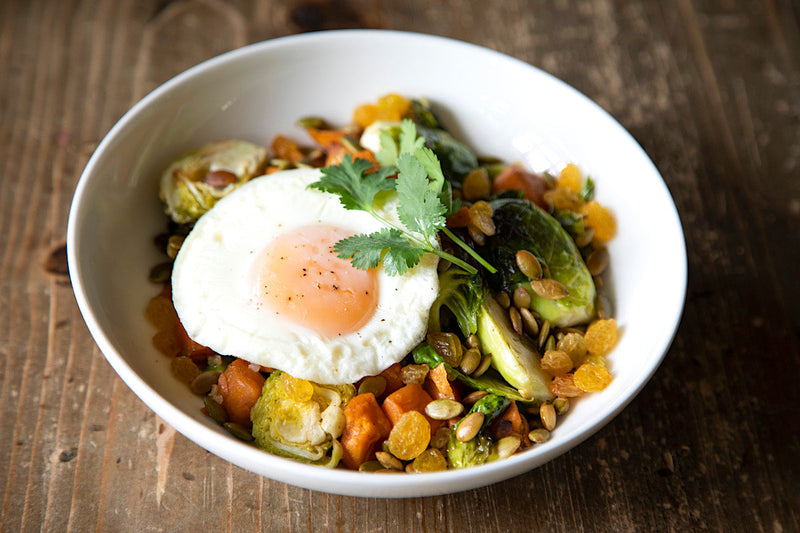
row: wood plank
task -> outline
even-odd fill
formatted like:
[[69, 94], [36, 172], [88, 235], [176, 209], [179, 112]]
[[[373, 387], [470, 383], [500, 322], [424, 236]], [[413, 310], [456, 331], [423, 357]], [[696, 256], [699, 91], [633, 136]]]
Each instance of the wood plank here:
[[[791, 531], [800, 529], [800, 396], [795, 381], [800, 372], [800, 286], [794, 280], [800, 253], [795, 245], [800, 214], [800, 24], [794, 2], [681, 0], [673, 3], [578, 0], [546, 2], [464, 0], [355, 2], [350, 1], [94, 0], [11, 0], [0, 4], [0, 365], [0, 531], [173, 530], [308, 531], [575, 531], [720, 530]], [[253, 475], [206, 452], [164, 424], [119, 380], [91, 341], [63, 274], [44, 272], [48, 259], [57, 272], [71, 195], [83, 167], [105, 133], [133, 103], [166, 80], [202, 60], [255, 41], [316, 29], [344, 27], [390, 28], [438, 34], [484, 45], [537, 65], [579, 89], [604, 107], [634, 135], [661, 171], [681, 214], [689, 252], [690, 286], [683, 322], [666, 360], [647, 387], [614, 421], [580, 446], [539, 469], [490, 487], [439, 497], [399, 500], [347, 498], [300, 489]]]

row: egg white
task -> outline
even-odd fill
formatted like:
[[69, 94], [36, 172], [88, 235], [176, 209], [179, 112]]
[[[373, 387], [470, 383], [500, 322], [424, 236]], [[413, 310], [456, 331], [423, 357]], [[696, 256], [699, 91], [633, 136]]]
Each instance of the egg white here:
[[[312, 330], [281, 318], [261, 305], [255, 297], [252, 274], [254, 262], [274, 238], [282, 232], [314, 224], [326, 224], [350, 229], [355, 233], [369, 233], [381, 229], [383, 225], [366, 212], [343, 209], [337, 196], [307, 188], [322, 175], [318, 169], [295, 169], [255, 178], [219, 201], [213, 208], [201, 217], [185, 240], [175, 260], [172, 277], [172, 296], [179, 317], [190, 338], [222, 354], [239, 357], [253, 363], [286, 371], [293, 376], [325, 384], [352, 383], [365, 376], [374, 375], [400, 360], [424, 338], [431, 306], [438, 292], [437, 257], [426, 253], [419, 264], [402, 276], [388, 276], [380, 265], [376, 271], [379, 290], [377, 309], [369, 321], [357, 331], [334, 338], [327, 338]], [[396, 202], [389, 200], [383, 208], [383, 214], [397, 222]]]

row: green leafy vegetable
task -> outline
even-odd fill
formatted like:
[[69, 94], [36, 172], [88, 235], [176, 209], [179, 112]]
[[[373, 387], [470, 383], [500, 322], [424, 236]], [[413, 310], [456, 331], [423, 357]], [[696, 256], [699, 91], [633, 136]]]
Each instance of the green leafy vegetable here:
[[334, 245], [334, 250], [340, 258], [350, 258], [354, 267], [363, 270], [374, 268], [383, 260], [385, 271], [390, 275], [403, 275], [408, 268], [412, 268], [419, 262], [424, 250], [410, 243], [402, 233], [395, 229], [386, 228], [370, 234], [359, 234], [339, 241]]
[[430, 368], [435, 368], [440, 364], [444, 364], [449, 377], [453, 379], [457, 379], [472, 389], [482, 390], [519, 402], [535, 403], [539, 400], [524, 397], [518, 390], [510, 386], [494, 369], [490, 369], [479, 377], [474, 377], [464, 374], [451, 366], [428, 344], [423, 343], [412, 351], [414, 362], [418, 364], [428, 364]]
[[[309, 186], [318, 190], [338, 195], [345, 209], [366, 211], [386, 226], [382, 231], [352, 236], [336, 243], [334, 250], [340, 258], [351, 260], [354, 267], [364, 270], [375, 267], [382, 261], [388, 275], [401, 275], [418, 264], [423, 253], [431, 253], [448, 260], [474, 275], [478, 271], [472, 265], [438, 248], [437, 233], [442, 231], [492, 273], [497, 271], [465, 243], [446, 229], [446, 217], [452, 209], [450, 189], [435, 154], [423, 145], [424, 139], [418, 136], [413, 122], [406, 120], [401, 123], [397, 145], [391, 132], [385, 131], [380, 132], [381, 146], [378, 159], [384, 163], [395, 161], [396, 166], [385, 166], [373, 172], [371, 163], [362, 159], [353, 160], [349, 154], [341, 164], [324, 168], [322, 178]], [[398, 195], [397, 215], [402, 226], [386, 218], [374, 208], [373, 204], [378, 193], [395, 189]], [[396, 179], [391, 178], [396, 173]]]
[[[587, 268], [573, 239], [559, 221], [532, 203], [522, 200], [505, 199], [492, 201], [493, 217], [500, 238], [490, 237], [482, 251], [500, 270], [500, 274], [488, 280], [494, 290], [504, 290], [511, 295], [519, 286], [528, 290], [532, 299], [531, 308], [554, 326], [567, 327], [588, 321], [595, 313], [594, 302], [596, 291], [592, 277]], [[569, 296], [555, 300], [551, 300], [540, 297], [531, 291], [530, 281], [517, 267], [515, 258], [517, 251], [523, 249], [528, 250], [540, 261], [546, 276], [559, 282], [568, 290]]]
[[339, 195], [341, 204], [348, 210], [361, 210], [369, 212], [373, 211], [372, 206], [376, 195], [381, 191], [392, 190], [395, 185], [394, 180], [387, 179], [393, 172], [391, 168], [383, 168], [373, 173], [365, 174], [367, 170], [371, 169], [372, 165], [369, 161], [362, 159], [353, 160], [349, 154], [341, 164], [323, 169], [324, 178], [310, 186], [321, 191]]

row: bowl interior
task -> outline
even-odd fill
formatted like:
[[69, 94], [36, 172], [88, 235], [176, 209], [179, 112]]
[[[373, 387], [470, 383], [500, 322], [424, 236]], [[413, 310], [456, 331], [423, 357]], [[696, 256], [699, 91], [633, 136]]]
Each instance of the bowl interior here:
[[[596, 105], [566, 85], [531, 66], [495, 52], [464, 43], [424, 35], [379, 31], [334, 31], [288, 37], [247, 47], [206, 62], [175, 78], [142, 100], [112, 129], [89, 162], [75, 194], [68, 229], [69, 264], [76, 297], [88, 327], [107, 359], [132, 390], [168, 423], [206, 449], [249, 470], [299, 486], [336, 493], [367, 496], [416, 496], [464, 490], [510, 477], [544, 463], [592, 434], [627, 404], [655, 371], [675, 332], [682, 309], [686, 285], [686, 253], [679, 220], [667, 188], [647, 156], [624, 129]], [[615, 212], [619, 233], [609, 247], [611, 259], [609, 278], [621, 338], [610, 358], [614, 380], [606, 390], [581, 398], [559, 424], [551, 440], [513, 458], [476, 468], [421, 476], [380, 476], [322, 469], [275, 457], [235, 440], [200, 413], [201, 401], [171, 377], [168, 360], [156, 352], [150, 342], [153, 332], [143, 315], [147, 300], [159, 290], [147, 280], [149, 268], [161, 260], [151, 240], [164, 226], [156, 187], [161, 170], [181, 154], [213, 139], [240, 138], [266, 146], [278, 132], [306, 143], [305, 133], [294, 124], [299, 117], [317, 115], [336, 125], [348, 122], [354, 106], [390, 92], [429, 98], [448, 129], [480, 154], [521, 161], [532, 170], [557, 170], [572, 161], [596, 181], [598, 199]]]

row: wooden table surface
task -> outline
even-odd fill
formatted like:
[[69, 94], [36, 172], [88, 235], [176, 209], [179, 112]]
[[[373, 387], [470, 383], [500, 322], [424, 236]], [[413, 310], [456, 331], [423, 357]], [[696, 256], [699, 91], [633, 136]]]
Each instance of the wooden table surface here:
[[[0, 530], [5, 531], [475, 531], [800, 531], [800, 514], [800, 222], [800, 4], [790, 0], [543, 1], [311, 0], [2, 0], [0, 10]], [[211, 455], [165, 425], [116, 376], [91, 339], [77, 309], [66, 273], [64, 247], [69, 202], [81, 171], [102, 137], [131, 105], [161, 83], [202, 60], [249, 43], [303, 31], [356, 27], [396, 29], [443, 35], [492, 48], [536, 65], [574, 86], [607, 110], [635, 136], [660, 170], [674, 198], [683, 223], [689, 255], [689, 288], [682, 324], [662, 366], [639, 396], [610, 424], [577, 448], [532, 472], [486, 488], [446, 496], [404, 500], [360, 499], [317, 493], [261, 478]]]

